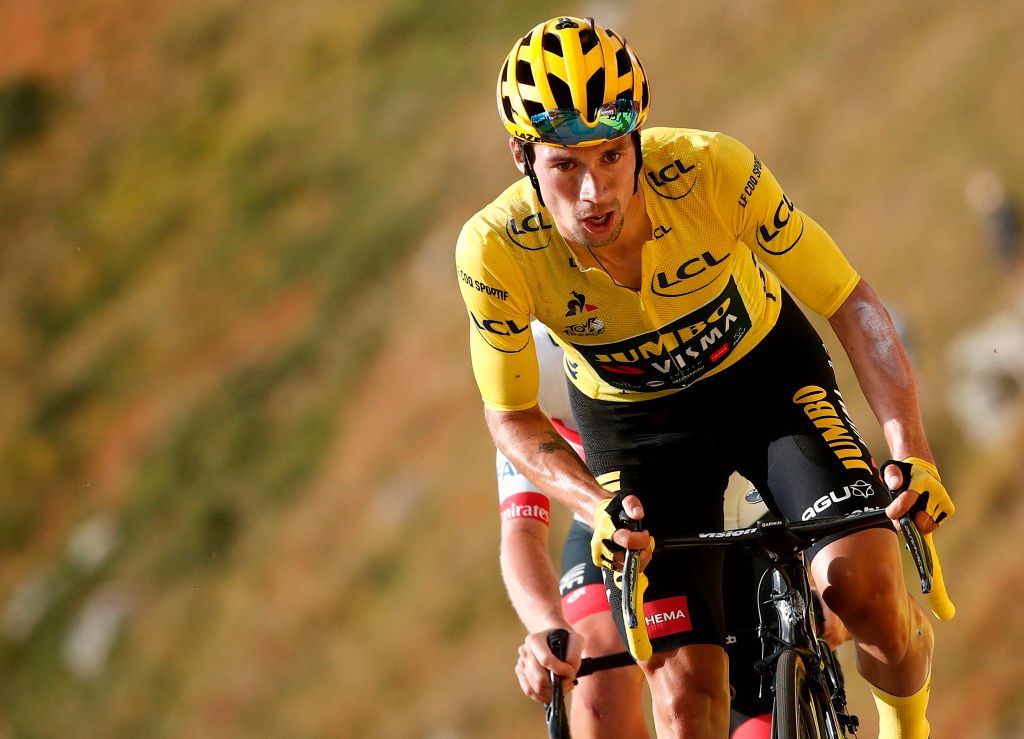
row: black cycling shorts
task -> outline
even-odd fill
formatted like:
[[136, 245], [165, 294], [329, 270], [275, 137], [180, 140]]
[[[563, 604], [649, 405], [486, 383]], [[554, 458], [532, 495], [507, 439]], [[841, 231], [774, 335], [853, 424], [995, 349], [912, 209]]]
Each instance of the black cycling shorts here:
[[[768, 566], [768, 561], [739, 549], [726, 551], [724, 559], [725, 578], [724, 607], [727, 632], [726, 649], [729, 660], [729, 672], [732, 689], [731, 709], [737, 722], [770, 712], [772, 703], [771, 691], [760, 694], [760, 679], [753, 664], [763, 656], [758, 630], [761, 615], [755, 593]], [[590, 546], [593, 530], [574, 518], [569, 529], [562, 552], [560, 588], [564, 615], [569, 624], [575, 626], [583, 617], [610, 610], [603, 586], [601, 569], [592, 563]], [[768, 607], [763, 614], [770, 625], [775, 622], [774, 609]]]
[[[730, 473], [737, 471], [758, 487], [772, 512], [789, 520], [804, 520], [884, 506], [890, 499], [866, 447], [846, 412], [825, 346], [792, 299], [784, 293], [780, 319], [765, 339], [736, 365], [673, 395], [645, 401], [617, 402], [590, 399], [570, 384], [570, 400], [583, 441], [588, 467], [608, 490], [636, 493], [645, 508], [644, 525], [655, 538], [722, 529], [723, 497]], [[722, 602], [722, 557], [720, 549], [657, 553], [646, 570], [649, 579], [644, 608], [653, 647], [657, 652], [690, 643], [726, 644]], [[808, 553], [810, 557], [838, 536], [818, 542]], [[620, 614], [612, 612], [624, 637]]]

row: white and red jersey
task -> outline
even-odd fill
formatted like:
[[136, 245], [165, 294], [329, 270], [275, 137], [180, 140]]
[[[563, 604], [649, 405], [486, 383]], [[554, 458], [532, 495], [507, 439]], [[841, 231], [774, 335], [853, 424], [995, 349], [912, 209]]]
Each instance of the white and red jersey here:
[[[554, 342], [544, 325], [535, 320], [530, 324], [538, 356], [540, 383], [539, 406], [560, 434], [583, 459], [584, 454], [578, 430], [571, 411], [566, 376], [563, 368], [564, 354], [560, 346]], [[496, 455], [496, 467], [500, 505], [500, 513], [502, 522], [516, 518], [531, 518], [549, 524], [550, 504], [548, 496], [540, 491], [537, 486], [520, 473], [499, 450]]]

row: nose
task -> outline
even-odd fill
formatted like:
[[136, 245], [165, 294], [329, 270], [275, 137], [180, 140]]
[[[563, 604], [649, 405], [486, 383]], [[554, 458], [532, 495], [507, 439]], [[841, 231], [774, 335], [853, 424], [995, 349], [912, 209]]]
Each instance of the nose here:
[[605, 184], [594, 170], [585, 170], [580, 183], [580, 199], [588, 201], [599, 201], [602, 193], [606, 188]]

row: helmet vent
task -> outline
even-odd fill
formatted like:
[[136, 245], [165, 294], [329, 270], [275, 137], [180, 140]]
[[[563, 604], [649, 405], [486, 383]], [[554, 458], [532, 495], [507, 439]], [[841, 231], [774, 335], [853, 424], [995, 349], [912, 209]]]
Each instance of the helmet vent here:
[[544, 106], [539, 102], [527, 99], [523, 99], [523, 105], [527, 115], [530, 118], [541, 113], [545, 112]]
[[618, 76], [621, 77], [627, 74], [631, 71], [632, 66], [629, 54], [626, 48], [621, 48], [616, 52], [617, 72]]
[[584, 28], [579, 34], [582, 54], [585, 55], [599, 44], [597, 36], [591, 28]]
[[545, 33], [542, 38], [542, 45], [543, 49], [560, 57], [564, 56], [561, 41], [557, 35], [549, 33]]
[[516, 62], [516, 79], [519, 84], [534, 86], [535, 82], [532, 68], [529, 62], [521, 59]]
[[587, 119], [593, 119], [596, 115], [596, 111], [603, 103], [605, 83], [605, 72], [604, 68], [599, 68], [589, 79], [586, 86], [587, 94], [587, 110], [585, 111]]
[[649, 89], [646, 80], [642, 83], [642, 90], [641, 109], [647, 109], [649, 102]]
[[557, 107], [561, 109], [572, 109], [576, 107], [573, 103], [571, 90], [568, 84], [553, 74], [548, 73], [547, 78], [553, 96]]
[[510, 98], [507, 96], [502, 96], [502, 103], [506, 118], [506, 119], [510, 121], [515, 120], [515, 117]]

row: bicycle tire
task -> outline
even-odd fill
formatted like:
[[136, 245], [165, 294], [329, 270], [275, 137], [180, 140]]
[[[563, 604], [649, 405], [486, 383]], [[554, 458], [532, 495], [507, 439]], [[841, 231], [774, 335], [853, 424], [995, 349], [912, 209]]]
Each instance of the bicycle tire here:
[[830, 732], [827, 719], [828, 708], [823, 705], [822, 698], [813, 688], [808, 678], [805, 664], [802, 656], [794, 650], [786, 650], [777, 658], [775, 674], [775, 699], [772, 720], [772, 739], [828, 739], [836, 734], [834, 729]]

